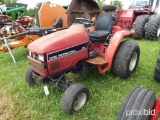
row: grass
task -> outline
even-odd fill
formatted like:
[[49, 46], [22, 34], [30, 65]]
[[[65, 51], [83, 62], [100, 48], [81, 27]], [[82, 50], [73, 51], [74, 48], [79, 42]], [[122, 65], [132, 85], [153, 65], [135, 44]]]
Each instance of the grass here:
[[30, 87], [26, 84], [25, 79], [25, 75], [26, 71], [29, 66], [28, 62], [26, 57], [28, 53], [26, 48], [20, 47], [13, 50], [13, 53], [18, 63], [14, 64], [9, 54], [10, 53], [0, 53], [0, 119], [23, 120], [29, 120], [27, 119], [38, 120], [44, 119], [48, 120], [63, 119], [67, 120], [71, 119], [76, 120], [91, 120], [89, 119], [96, 120], [115, 120], [117, 116], [120, 107], [125, 97], [132, 88], [137, 87], [143, 87], [148, 88], [154, 91], [157, 95], [160, 90], [159, 84], [154, 81], [153, 77], [155, 64], [160, 47], [160, 41], [152, 42], [154, 41], [148, 41], [142, 40], [138, 42], [141, 49], [141, 55], [140, 59], [139, 64], [136, 71], [132, 76], [127, 79], [121, 79], [112, 75], [112, 72], [108, 72], [103, 75], [99, 74], [98, 73], [95, 67], [92, 68], [89, 75], [85, 77], [78, 75], [72, 75], [72, 78], [76, 80], [81, 83], [85, 84], [89, 88], [90, 92], [90, 97], [89, 101], [85, 107], [77, 113], [71, 116], [67, 115], [62, 111], [61, 106], [61, 100], [63, 93], [60, 89], [55, 89], [49, 84], [50, 95], [46, 97], [43, 91], [43, 85], [39, 84], [34, 87]]

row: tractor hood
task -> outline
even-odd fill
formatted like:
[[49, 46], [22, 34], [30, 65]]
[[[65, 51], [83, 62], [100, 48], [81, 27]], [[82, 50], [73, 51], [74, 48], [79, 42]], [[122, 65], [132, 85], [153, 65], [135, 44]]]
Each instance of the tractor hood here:
[[68, 29], [59, 31], [46, 36], [42, 37], [28, 45], [28, 50], [32, 52], [34, 52], [40, 54], [50, 53], [53, 52], [65, 49], [65, 48], [69, 48], [85, 42], [89, 41], [88, 33], [84, 27], [82, 26], [77, 25], [73, 25]]

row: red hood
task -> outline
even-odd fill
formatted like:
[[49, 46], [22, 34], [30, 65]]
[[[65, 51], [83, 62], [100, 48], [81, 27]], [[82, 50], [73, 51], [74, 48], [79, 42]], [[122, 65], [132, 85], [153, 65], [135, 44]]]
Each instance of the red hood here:
[[89, 40], [88, 33], [84, 30], [67, 29], [65, 30], [59, 31], [46, 36], [42, 37], [28, 45], [28, 50], [34, 52], [41, 54], [48, 53], [64, 49], [72, 46], [77, 45], [81, 43], [85, 42]]

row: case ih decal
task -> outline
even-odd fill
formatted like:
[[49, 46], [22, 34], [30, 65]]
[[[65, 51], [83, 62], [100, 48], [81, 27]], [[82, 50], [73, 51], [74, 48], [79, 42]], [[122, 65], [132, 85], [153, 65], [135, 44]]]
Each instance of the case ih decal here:
[[48, 60], [52, 60], [66, 56], [72, 54], [76, 52], [87, 48], [88, 44], [88, 42], [84, 43], [83, 43], [79, 45], [71, 47], [71, 48], [64, 49], [64, 50], [53, 53], [48, 55]]

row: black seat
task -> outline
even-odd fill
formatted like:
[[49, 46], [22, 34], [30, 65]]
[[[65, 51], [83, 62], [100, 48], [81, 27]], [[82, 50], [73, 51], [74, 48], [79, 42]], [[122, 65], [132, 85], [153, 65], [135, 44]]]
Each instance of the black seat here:
[[109, 13], [103, 13], [101, 14], [100, 14], [95, 24], [95, 30], [94, 32], [90, 32], [89, 35], [91, 41], [100, 42], [104, 42], [109, 34], [111, 33], [112, 29], [112, 15]]

